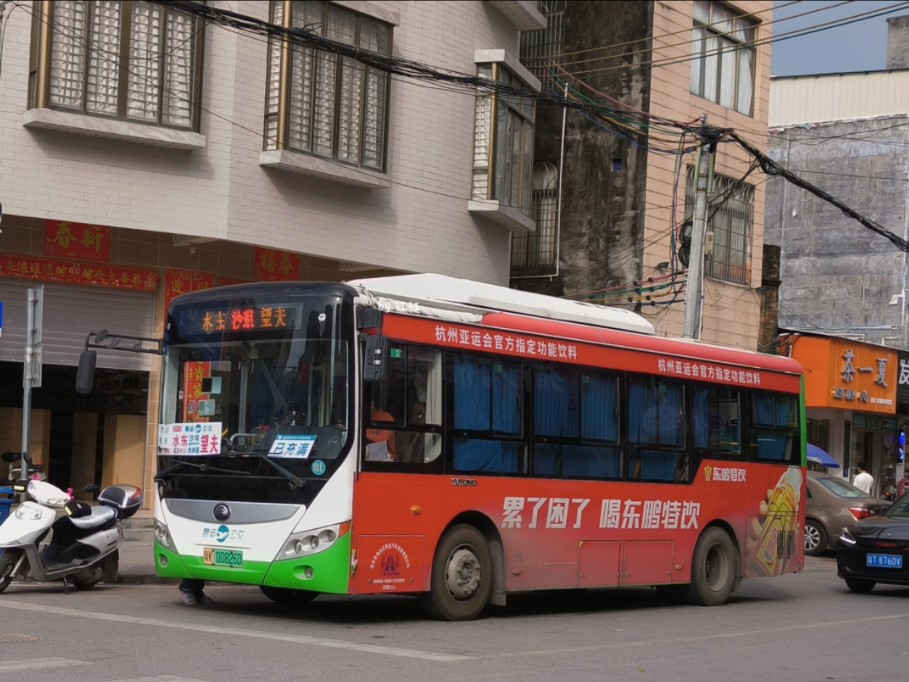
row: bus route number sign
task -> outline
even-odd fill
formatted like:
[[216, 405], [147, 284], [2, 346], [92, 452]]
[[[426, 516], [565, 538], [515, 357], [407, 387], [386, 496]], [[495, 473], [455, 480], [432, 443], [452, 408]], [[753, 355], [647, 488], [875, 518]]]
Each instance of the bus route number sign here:
[[203, 550], [203, 564], [210, 566], [223, 566], [235, 568], [241, 567], [243, 563], [243, 555], [242, 551], [205, 547]]

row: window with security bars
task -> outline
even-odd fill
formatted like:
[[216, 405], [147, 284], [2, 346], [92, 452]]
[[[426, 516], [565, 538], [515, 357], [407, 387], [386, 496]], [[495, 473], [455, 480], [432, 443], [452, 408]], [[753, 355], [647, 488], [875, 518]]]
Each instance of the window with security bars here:
[[194, 130], [198, 129], [203, 22], [189, 14], [166, 5], [136, 0], [52, 0], [35, 6], [31, 106], [66, 110], [127, 121]]
[[752, 115], [754, 87], [756, 21], [746, 16], [738, 15], [730, 8], [719, 3], [705, 0], [695, 0], [694, 5], [693, 29], [691, 48], [692, 53], [690, 91], [699, 96], [746, 115]]
[[[502, 205], [516, 209], [529, 217], [531, 213], [531, 186], [534, 139], [534, 99], [483, 88], [477, 93], [474, 154], [471, 198], [475, 200], [498, 200]], [[519, 89], [527, 87], [502, 64], [497, 63], [478, 64], [478, 75], [499, 84]]]
[[522, 64], [535, 76], [545, 83], [551, 80], [550, 75], [553, 63], [564, 50], [566, 0], [539, 0], [538, 9], [548, 22], [546, 28], [541, 30], [521, 32], [521, 44], [520, 59]]
[[[708, 236], [713, 235], [705, 250], [705, 276], [737, 284], [750, 284], [751, 269], [750, 264], [751, 243], [753, 220], [754, 186], [715, 174], [712, 178], [712, 186], [708, 187], [707, 228]], [[687, 170], [686, 197], [686, 222], [693, 220], [696, 192], [696, 176], [694, 166], [689, 166]]]
[[512, 238], [512, 249], [511, 272], [512, 276], [538, 276], [554, 274], [557, 255], [558, 225], [558, 191], [559, 175], [557, 167], [549, 161], [537, 164], [533, 174], [532, 211], [531, 215], [536, 225], [536, 233], [515, 233]]
[[[295, 150], [366, 168], [382, 171], [385, 165], [389, 75], [351, 57], [297, 42], [287, 42], [272, 37], [269, 44], [268, 77], [265, 122], [265, 150]], [[289, 28], [302, 29], [324, 39], [385, 55], [391, 55], [392, 29], [389, 25], [330, 2], [299, 0], [290, 3], [290, 12], [286, 12], [287, 3], [273, 0], [271, 4], [271, 22]]]

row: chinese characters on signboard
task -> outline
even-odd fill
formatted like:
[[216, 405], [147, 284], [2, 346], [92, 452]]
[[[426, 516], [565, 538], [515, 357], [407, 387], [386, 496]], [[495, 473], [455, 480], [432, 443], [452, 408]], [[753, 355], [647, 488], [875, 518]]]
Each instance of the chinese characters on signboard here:
[[[843, 385], [835, 386], [832, 391], [832, 396], [835, 401], [840, 401], [889, 406], [893, 406], [893, 398], [880, 395], [881, 390], [890, 388], [887, 378], [890, 357], [881, 357], [862, 348], [859, 354], [852, 348], [845, 348], [841, 354], [839, 376]], [[871, 391], [875, 387], [879, 391]]]
[[143, 291], [154, 291], [157, 287], [159, 276], [157, 271], [138, 268], [112, 265], [88, 265], [80, 262], [12, 255], [0, 256], [0, 276], [94, 286], [98, 286]]
[[260, 281], [276, 281], [299, 280], [300, 259], [298, 254], [272, 249], [257, 247], [255, 253], [255, 280]]
[[183, 423], [163, 424], [159, 425], [158, 434], [158, 444], [159, 454], [165, 456], [199, 456], [221, 454], [221, 442], [222, 422], [199, 422], [197, 423]]
[[108, 262], [110, 254], [111, 231], [109, 227], [62, 221], [46, 220], [45, 225], [45, 233], [44, 252], [46, 256], [65, 257], [102, 262]]

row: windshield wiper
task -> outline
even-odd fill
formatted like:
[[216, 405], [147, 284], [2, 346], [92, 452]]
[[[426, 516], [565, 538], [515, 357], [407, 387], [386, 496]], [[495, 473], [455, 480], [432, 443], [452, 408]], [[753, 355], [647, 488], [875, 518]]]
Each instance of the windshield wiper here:
[[266, 462], [276, 471], [289, 482], [291, 489], [302, 487], [305, 481], [267, 456], [267, 453], [260, 450], [252, 450], [247, 453], [242, 453], [251, 455], [261, 460]]
[[204, 462], [200, 463], [186, 460], [177, 460], [169, 466], [157, 473], [154, 480], [158, 481], [163, 480], [163, 477], [185, 466], [195, 468], [204, 473], [213, 472], [249, 476], [250, 472], [246, 471], [230, 469], [214, 466]]

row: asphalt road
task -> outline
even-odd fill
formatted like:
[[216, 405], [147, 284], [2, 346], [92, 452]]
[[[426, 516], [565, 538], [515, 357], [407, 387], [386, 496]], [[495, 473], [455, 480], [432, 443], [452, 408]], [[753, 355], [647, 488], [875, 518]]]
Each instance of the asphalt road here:
[[213, 584], [208, 591], [218, 602], [206, 608], [182, 605], [174, 585], [122, 583], [65, 595], [58, 585], [13, 584], [0, 597], [0, 679], [43, 680], [64, 676], [100, 682], [220, 682], [226, 680], [458, 681], [473, 680], [566, 680], [691, 682], [856, 680], [889, 682], [904, 678], [909, 667], [909, 589], [879, 586], [869, 595], [851, 594], [836, 576], [832, 558], [809, 559], [806, 570], [797, 575], [746, 581], [727, 606], [713, 608], [667, 605], [650, 589], [606, 590], [515, 597], [506, 609], [493, 609], [480, 620], [464, 623], [426, 621], [412, 598], [390, 596], [350, 599], [321, 597], [299, 613], [269, 602], [255, 588]]

